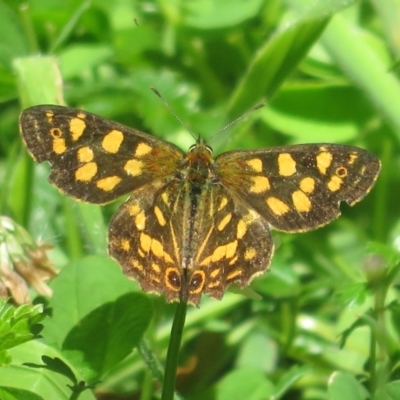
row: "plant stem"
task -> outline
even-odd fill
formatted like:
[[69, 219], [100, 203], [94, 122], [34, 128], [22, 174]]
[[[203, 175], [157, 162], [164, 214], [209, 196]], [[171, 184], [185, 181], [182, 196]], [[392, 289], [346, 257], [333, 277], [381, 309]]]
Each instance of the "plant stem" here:
[[178, 359], [183, 329], [185, 321], [186, 315], [187, 303], [182, 301], [177, 306], [171, 332], [167, 355], [165, 371], [162, 394], [161, 400], [173, 400], [174, 396], [175, 388], [176, 372], [178, 363]]
[[389, 351], [389, 343], [387, 335], [385, 320], [385, 301], [388, 287], [386, 280], [382, 279], [376, 287], [374, 295], [375, 300], [374, 309], [374, 317], [376, 321], [375, 339], [376, 343], [375, 350], [374, 371], [371, 371], [372, 383], [372, 393], [374, 393], [378, 388], [383, 387], [386, 382], [388, 377]]

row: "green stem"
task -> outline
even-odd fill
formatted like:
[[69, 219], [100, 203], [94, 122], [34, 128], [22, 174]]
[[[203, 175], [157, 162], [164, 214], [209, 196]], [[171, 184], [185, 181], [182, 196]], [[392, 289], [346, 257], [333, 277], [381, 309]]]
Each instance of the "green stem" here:
[[140, 355], [142, 359], [145, 363], [147, 367], [151, 372], [153, 377], [157, 379], [160, 383], [163, 382], [164, 378], [162, 367], [159, 362], [155, 355], [150, 348], [148, 344], [144, 339], [137, 347], [137, 348]]
[[77, 400], [82, 392], [80, 391], [78, 392], [73, 392], [70, 397], [69, 400]]
[[374, 315], [376, 323], [375, 340], [376, 341], [375, 358], [374, 366], [378, 365], [370, 376], [374, 378], [372, 381], [372, 393], [374, 393], [378, 388], [383, 387], [387, 380], [389, 358], [388, 351], [389, 344], [387, 340], [387, 334], [385, 322], [385, 301], [387, 293], [387, 286], [385, 281], [381, 280], [377, 286], [374, 295], [375, 299], [374, 303]]
[[167, 355], [166, 364], [163, 387], [161, 400], [174, 400], [176, 373], [178, 363], [178, 359], [183, 329], [186, 317], [187, 303], [182, 301], [177, 306], [173, 323], [171, 330], [170, 340]]

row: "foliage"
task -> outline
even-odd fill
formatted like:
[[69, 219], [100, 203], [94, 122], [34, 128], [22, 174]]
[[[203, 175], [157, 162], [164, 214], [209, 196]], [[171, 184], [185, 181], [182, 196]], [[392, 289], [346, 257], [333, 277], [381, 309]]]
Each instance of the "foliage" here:
[[33, 307], [26, 305], [19, 306], [18, 308], [8, 305], [5, 299], [0, 299], [0, 365], [6, 365], [11, 362], [11, 358], [9, 355], [8, 350], [23, 343], [27, 342], [38, 336], [39, 332], [41, 331], [42, 327], [39, 323], [44, 317], [41, 304]]
[[278, 246], [269, 273], [254, 280], [251, 288], [262, 297], [251, 298], [228, 292], [220, 302], [203, 297], [200, 309], [188, 309], [178, 370], [177, 391], [184, 399], [289, 399], [315, 400], [400, 398], [399, 367], [399, 253], [400, 211], [397, 188], [399, 184], [400, 86], [396, 63], [400, 52], [398, 19], [400, 4], [398, 0], [345, 1], [241, 0], [144, 1], [2, 0], [0, 4], [0, 139], [1, 212], [23, 225], [36, 237], [55, 246], [50, 258], [61, 271], [50, 285], [54, 294], [45, 307], [51, 315], [43, 321], [42, 338], [18, 345], [8, 350], [12, 360], [10, 366], [0, 368], [0, 397], [6, 399], [77, 398], [85, 400], [126, 393], [141, 399], [159, 398], [170, 329], [175, 305], [167, 305], [162, 298], [141, 293], [135, 283], [125, 279], [117, 265], [106, 257], [106, 233], [108, 221], [120, 202], [101, 207], [77, 203], [61, 194], [46, 182], [49, 166], [35, 166], [23, 148], [16, 126], [21, 107], [46, 103], [66, 103], [157, 135], [187, 150], [194, 140], [148, 87], [155, 86], [196, 136], [211, 137], [219, 128], [263, 100], [268, 105], [209, 141], [215, 152], [307, 142], [347, 143], [369, 149], [382, 159], [383, 169], [377, 184], [363, 202], [352, 208], [342, 205], [343, 217], [318, 231], [295, 235], [273, 233]]

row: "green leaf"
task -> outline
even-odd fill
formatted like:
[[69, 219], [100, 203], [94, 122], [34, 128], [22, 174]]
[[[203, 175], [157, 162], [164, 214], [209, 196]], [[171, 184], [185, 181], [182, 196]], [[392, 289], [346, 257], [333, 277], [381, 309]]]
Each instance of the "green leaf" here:
[[78, 211], [79, 219], [85, 237], [93, 253], [101, 255], [107, 255], [107, 239], [106, 235], [107, 229], [102, 213], [102, 209], [98, 205], [88, 204], [81, 202], [74, 202], [74, 208]]
[[[9, 351], [13, 359], [13, 363], [5, 367], [0, 367], [0, 388], [4, 386], [27, 391], [32, 392], [46, 400], [49, 399], [66, 400], [70, 399], [71, 393], [71, 389], [67, 386], [71, 383], [68, 378], [58, 373], [44, 369], [31, 368], [22, 364], [27, 363], [42, 364], [42, 357], [45, 356], [49, 358], [58, 358], [66, 362], [60, 353], [45, 344], [38, 341], [30, 341], [14, 348]], [[85, 391], [80, 395], [79, 400], [94, 400], [95, 398], [90, 391]], [[25, 400], [24, 396], [18, 399]]]
[[273, 384], [265, 378], [264, 373], [258, 369], [250, 367], [242, 368], [234, 370], [226, 375], [222, 381], [220, 381], [217, 387], [217, 391], [216, 400], [264, 400], [272, 396], [274, 392]]
[[33, 306], [29, 305], [24, 305], [17, 307], [12, 306], [8, 304], [6, 299], [0, 299], [0, 365], [11, 363], [11, 358], [6, 350], [28, 341], [34, 339], [37, 333], [32, 333], [32, 328], [38, 327], [38, 323], [45, 318], [45, 316], [42, 311], [42, 306], [40, 305]]
[[358, 400], [365, 400], [369, 398], [369, 395], [365, 388], [349, 373], [345, 372], [335, 372], [329, 377], [328, 392], [329, 400], [341, 400], [345, 399]]
[[109, 46], [95, 45], [90, 45], [76, 44], [78, 45], [70, 46], [62, 51], [59, 58], [61, 71], [64, 79], [69, 79], [78, 76], [99, 65], [108, 59], [112, 55], [112, 51]]
[[42, 335], [48, 343], [54, 344], [56, 348], [61, 349], [64, 341], [70, 330], [92, 311], [105, 303], [113, 301], [124, 294], [133, 290], [138, 286], [124, 276], [119, 266], [108, 257], [94, 256], [89, 256], [78, 261], [70, 263], [63, 268], [60, 273], [50, 284], [54, 294], [49, 303], [49, 307], [52, 308], [53, 316], [47, 319], [43, 322], [44, 327]]
[[64, 361], [57, 357], [53, 358], [44, 355], [42, 358], [44, 364], [26, 363], [23, 364], [31, 368], [44, 368], [49, 370], [63, 375], [70, 379], [73, 384], [78, 384], [77, 380], [72, 370]]
[[0, 388], [0, 396], [1, 400], [22, 400], [20, 399], [27, 400], [46, 400], [45, 397], [40, 396], [30, 391], [25, 390], [11, 387], [3, 386], [1, 387]]
[[396, 380], [386, 384], [382, 388], [378, 388], [373, 398], [373, 400], [398, 400], [400, 397], [400, 381]]
[[260, 48], [252, 60], [246, 73], [237, 87], [231, 98], [228, 113], [231, 118], [236, 117], [246, 111], [253, 106], [263, 98], [269, 99], [275, 92], [284, 80], [293, 70], [305, 55], [309, 49], [322, 32], [328, 21], [327, 17], [310, 20], [305, 20], [291, 26], [277, 33]]
[[61, 87], [62, 79], [58, 67], [58, 60], [54, 57], [27, 57], [25, 58], [19, 58], [14, 60], [13, 64], [16, 72], [21, 101], [24, 108], [38, 104], [63, 104], [62, 85]]
[[[241, 347], [238, 355], [237, 362], [237, 367], [254, 367], [266, 373], [270, 373], [276, 369], [278, 356], [276, 343], [264, 333], [256, 331], [249, 334], [245, 342]], [[266, 357], [259, 357], [259, 352], [262, 347], [264, 353], [269, 355]]]
[[248, 19], [256, 17], [260, 10], [264, 2], [263, 0], [248, 0], [244, 2], [240, 0], [230, 0], [229, 2], [222, 0], [193, 0], [182, 4], [183, 6], [183, 20], [184, 24], [194, 28], [203, 29], [222, 29], [242, 23]]
[[303, 366], [295, 365], [283, 374], [280, 379], [276, 386], [274, 398], [278, 399], [283, 397], [285, 393], [289, 391], [295, 382], [296, 382], [305, 375], [311, 373], [311, 368], [307, 366]]
[[17, 17], [4, 1], [0, 1], [0, 64], [9, 68], [11, 67], [11, 61], [16, 57], [20, 57], [26, 55], [28, 51], [28, 47], [26, 38]]
[[366, 284], [363, 282], [358, 283], [350, 283], [343, 286], [339, 289], [336, 295], [339, 299], [340, 303], [345, 306], [350, 307], [354, 305], [362, 305], [366, 300], [369, 293], [368, 292]]
[[341, 15], [337, 15], [331, 22], [323, 36], [322, 41], [334, 61], [338, 64], [353, 83], [362, 90], [372, 103], [382, 114], [388, 123], [392, 125], [396, 134], [400, 137], [400, 117], [397, 106], [400, 102], [400, 84], [396, 76], [389, 71], [390, 66], [383, 62], [382, 57], [374, 51], [374, 50], [365, 39], [361, 32], [351, 21], [347, 20]]
[[339, 143], [354, 140], [358, 136], [360, 127], [366, 124], [373, 115], [373, 109], [367, 102], [361, 92], [353, 87], [345, 85], [327, 85], [315, 84], [303, 85], [290, 84], [281, 89], [271, 102], [270, 106], [262, 110], [261, 114], [264, 120], [273, 128], [283, 133], [291, 136], [294, 143], [300, 143], [325, 142], [328, 136], [331, 142]]
[[138, 293], [129, 293], [122, 296], [115, 301], [104, 304], [93, 311], [81, 320], [69, 333], [62, 345], [62, 352], [76, 367], [84, 377], [86, 381], [92, 381], [100, 378], [114, 367], [137, 346], [147, 328], [152, 316], [151, 304], [144, 294]]

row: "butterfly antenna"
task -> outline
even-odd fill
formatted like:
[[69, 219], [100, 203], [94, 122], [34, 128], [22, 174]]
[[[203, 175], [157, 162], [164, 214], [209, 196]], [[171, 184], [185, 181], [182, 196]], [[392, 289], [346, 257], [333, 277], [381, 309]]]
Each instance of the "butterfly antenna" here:
[[199, 140], [193, 133], [185, 124], [175, 111], [169, 104], [156, 88], [155, 89], [152, 85], [150, 88], [161, 100], [167, 108], [171, 113], [186, 130], [191, 134], [193, 138], [197, 141]]
[[243, 119], [254, 111], [259, 109], [265, 106], [265, 103], [261, 103], [253, 107], [249, 110], [223, 127], [221, 128], [211, 136], [211, 137], [207, 139], [210, 140], [215, 136], [221, 132], [229, 128], [238, 122]]

